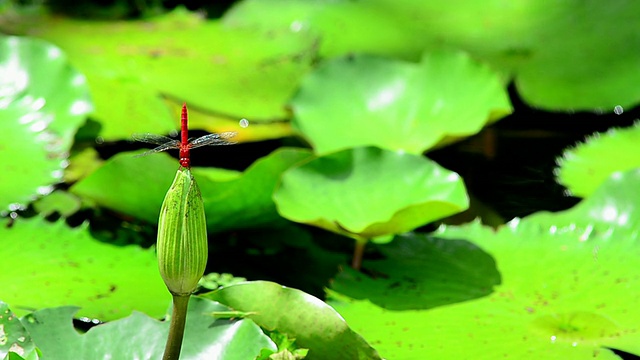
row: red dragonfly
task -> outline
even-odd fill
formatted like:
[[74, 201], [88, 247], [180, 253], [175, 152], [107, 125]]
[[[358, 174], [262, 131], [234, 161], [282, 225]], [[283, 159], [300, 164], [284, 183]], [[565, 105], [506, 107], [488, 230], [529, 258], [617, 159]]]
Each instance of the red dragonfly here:
[[179, 160], [181, 167], [190, 168], [190, 150], [196, 148], [209, 145], [228, 145], [235, 144], [238, 142], [227, 140], [238, 134], [235, 132], [226, 132], [210, 134], [194, 139], [188, 139], [188, 119], [186, 102], [182, 106], [181, 121], [181, 136], [180, 140], [174, 139], [164, 136], [146, 133], [133, 135], [134, 140], [152, 144], [159, 145], [158, 147], [136, 156], [137, 157], [143, 156], [171, 149], [179, 149]]

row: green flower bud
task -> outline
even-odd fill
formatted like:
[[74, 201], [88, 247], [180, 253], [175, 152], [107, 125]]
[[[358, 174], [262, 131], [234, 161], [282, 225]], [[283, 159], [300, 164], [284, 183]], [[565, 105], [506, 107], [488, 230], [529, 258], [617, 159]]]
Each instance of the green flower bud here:
[[194, 178], [188, 168], [180, 167], [172, 184], [166, 195], [160, 212], [157, 245], [158, 262], [160, 273], [169, 291], [174, 295], [186, 296], [191, 294], [196, 288], [206, 266], [208, 253], [205, 212], [203, 202], [200, 191]]

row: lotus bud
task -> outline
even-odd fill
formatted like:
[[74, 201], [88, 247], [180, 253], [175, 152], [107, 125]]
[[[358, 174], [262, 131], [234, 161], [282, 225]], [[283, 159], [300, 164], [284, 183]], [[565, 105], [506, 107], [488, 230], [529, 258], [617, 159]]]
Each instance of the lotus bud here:
[[172, 184], [166, 195], [160, 212], [157, 242], [157, 253], [160, 273], [168, 289], [173, 295], [184, 296], [190, 295], [196, 288], [200, 279], [203, 275], [207, 261], [208, 251], [205, 214], [203, 202], [200, 191], [193, 176], [188, 168], [180, 167]]

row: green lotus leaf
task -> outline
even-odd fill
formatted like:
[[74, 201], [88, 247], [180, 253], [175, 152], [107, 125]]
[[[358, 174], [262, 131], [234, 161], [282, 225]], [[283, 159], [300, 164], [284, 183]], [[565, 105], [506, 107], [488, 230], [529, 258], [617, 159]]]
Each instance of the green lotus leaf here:
[[299, 290], [285, 287], [275, 283], [264, 281], [255, 281], [231, 285], [202, 296], [210, 298], [239, 311], [256, 313], [247, 316], [268, 331], [276, 331], [296, 340], [297, 347], [309, 349], [309, 353], [305, 359], [333, 359], [337, 360], [348, 359], [381, 359], [376, 351], [357, 334], [353, 332], [340, 316], [329, 306], [320, 300]]
[[81, 206], [80, 200], [76, 197], [69, 193], [61, 190], [57, 190], [33, 203], [34, 209], [43, 216], [47, 216], [54, 213], [58, 213], [63, 217], [68, 217], [80, 210]]
[[384, 235], [401, 233], [464, 210], [469, 204], [463, 183], [458, 175], [423, 157], [402, 152], [396, 152], [369, 147], [346, 150], [316, 158], [284, 172], [279, 187], [273, 195], [280, 214], [287, 219], [316, 226], [349, 236], [369, 239]]
[[279, 148], [267, 156], [257, 160], [236, 179], [228, 182], [199, 181], [207, 215], [207, 226], [210, 231], [217, 232], [233, 229], [267, 226], [273, 226], [282, 220], [277, 211], [272, 196], [282, 173], [290, 167], [310, 157], [311, 153], [307, 149], [289, 148]]
[[72, 186], [70, 192], [88, 200], [93, 203], [126, 214], [134, 216], [139, 219], [152, 223], [157, 223], [162, 202], [166, 193], [170, 186], [179, 165], [177, 161], [166, 154], [159, 154], [137, 158], [133, 157], [131, 153], [119, 153], [108, 160], [99, 168], [83, 179]]
[[258, 34], [249, 30], [231, 30], [212, 20], [208, 20], [180, 8], [168, 14], [147, 20], [103, 22], [44, 16], [0, 23], [0, 29], [14, 33], [29, 34], [51, 41], [67, 52], [71, 62], [87, 76], [96, 108], [93, 118], [101, 124], [100, 136], [107, 140], [128, 139], [132, 133], [150, 132], [164, 134], [177, 128], [179, 117], [173, 114], [163, 100], [162, 96], [188, 102], [192, 106], [214, 113], [237, 117], [245, 117], [252, 121], [270, 120], [289, 117], [284, 105], [295, 89], [299, 79], [309, 68], [314, 54], [314, 39], [302, 33], [284, 32]]
[[[96, 326], [84, 334], [79, 334], [73, 327], [71, 320], [77, 314], [78, 308], [73, 307], [46, 308], [24, 316], [21, 320], [44, 355], [48, 359], [158, 359], [162, 358], [169, 327], [168, 321], [162, 322], [140, 313], [136, 312], [125, 318]], [[180, 359], [201, 359], [240, 360], [255, 358], [263, 347], [275, 350], [275, 345], [261, 330], [257, 325], [250, 320], [217, 319], [210, 313], [229, 311], [229, 308], [206, 299], [192, 297], [189, 304], [184, 338]]]
[[70, 66], [65, 54], [58, 48], [41, 40], [0, 35], [0, 144], [0, 163], [5, 164], [5, 171], [12, 176], [4, 176], [0, 190], [0, 211], [24, 208], [29, 201], [53, 191], [52, 185], [60, 182], [75, 132], [85, 119], [86, 114], [91, 110], [87, 85], [84, 77]]
[[40, 358], [35, 355], [27, 358], [26, 359], [23, 357], [14, 352], [11, 352], [7, 354], [7, 356], [2, 360], [37, 360]]
[[415, 64], [367, 56], [335, 59], [322, 65], [303, 80], [300, 90], [292, 101], [295, 116], [293, 125], [308, 139], [317, 153], [322, 154], [357, 146], [373, 146], [419, 154], [435, 146], [446, 137], [468, 136], [476, 133], [490, 121], [510, 113], [511, 108], [507, 94], [496, 75], [487, 67], [476, 63], [463, 53], [441, 51], [425, 54], [421, 63]]
[[635, 106], [640, 100], [640, 73], [635, 65], [640, 61], [640, 53], [636, 51], [640, 24], [637, 20], [640, 3], [625, 1], [603, 2], [565, 1], [550, 8], [547, 3], [533, 0], [521, 1], [516, 4], [508, 0], [493, 0], [485, 1], [461, 0], [448, 2], [417, 0], [398, 1], [392, 0], [340, 1], [282, 1], [246, 0], [239, 3], [225, 15], [224, 22], [237, 28], [250, 29], [266, 33], [294, 29], [314, 34], [321, 39], [320, 54], [324, 58], [349, 54], [368, 53], [416, 60], [425, 49], [455, 48], [464, 50], [502, 72], [512, 74], [518, 91], [529, 104], [549, 109], [569, 111], [598, 109], [608, 111], [619, 105], [625, 108]]
[[[35, 345], [29, 333], [19, 320], [18, 316], [14, 314], [6, 303], [0, 301], [0, 329], [2, 329], [0, 336], [0, 358], [11, 360], [17, 355], [22, 359], [35, 360], [39, 358]], [[6, 357], [9, 353], [13, 353], [7, 357]]]
[[[218, 114], [196, 107], [189, 106], [189, 128], [198, 129], [212, 133], [218, 133], [232, 131], [238, 133], [232, 139], [240, 143], [249, 142], [254, 142], [289, 137], [294, 135], [290, 122], [285, 120], [271, 121], [250, 120], [250, 126], [243, 128], [238, 117], [222, 114]], [[166, 102], [171, 108], [180, 108], [182, 104], [168, 100]]]
[[27, 358], [26, 359], [16, 353], [12, 352], [10, 352], [5, 359], [8, 360], [35, 360], [39, 359], [38, 357], [34, 356]]
[[[318, 50], [321, 57], [326, 58], [348, 54], [359, 53], [402, 56], [416, 59], [424, 49], [423, 44], [416, 40], [415, 33], [406, 26], [406, 19], [391, 17], [372, 1], [353, 2], [348, 0], [314, 1], [281, 0], [276, 3], [262, 0], [246, 0], [237, 3], [225, 13], [222, 22], [228, 27], [236, 29], [251, 29], [255, 32], [288, 31], [299, 33], [307, 33], [319, 39]], [[266, 12], [270, 16], [263, 16]]]
[[621, 129], [612, 129], [602, 134], [596, 134], [574, 148], [566, 150], [562, 156], [557, 161], [559, 166], [557, 172], [558, 181], [569, 189], [574, 196], [588, 197], [615, 172], [628, 170], [640, 167], [640, 125], [629, 128]]
[[[638, 198], [635, 190], [630, 184], [640, 184], [640, 167], [626, 172], [615, 172], [597, 189], [588, 197], [569, 210], [556, 213], [540, 212], [530, 216], [531, 220], [524, 224], [543, 224], [554, 231], [582, 231], [580, 238], [585, 238], [601, 229], [611, 227], [632, 230], [640, 228], [640, 210], [638, 206]], [[558, 222], [565, 225], [559, 227]]]
[[640, 29], [636, 14], [640, 11], [640, 3], [618, 1], [614, 4], [601, 2], [588, 3], [572, 0], [553, 7], [535, 0], [523, 1], [515, 5], [507, 0], [493, 0], [481, 3], [470, 0], [447, 2], [413, 0], [400, 2], [389, 0], [374, 0], [375, 4], [391, 18], [404, 19], [414, 35], [413, 40], [421, 37], [423, 46], [428, 47], [436, 44], [468, 50], [475, 57], [487, 61], [495, 68], [513, 72], [517, 89], [523, 98], [533, 106], [566, 111], [602, 109], [611, 111], [617, 105], [628, 107], [640, 102], [640, 73], [633, 67], [640, 59], [640, 55], [632, 44], [638, 44], [637, 34]]
[[[217, 232], [250, 226], [269, 225], [281, 219], [276, 210], [271, 196], [281, 173], [290, 166], [308, 157], [310, 153], [304, 149], [278, 149], [273, 153], [255, 162], [241, 174], [223, 169], [192, 168], [204, 199], [208, 231]], [[131, 153], [120, 153], [110, 159], [100, 168], [73, 186], [71, 192], [90, 200], [98, 205], [133, 216], [151, 223], [157, 223], [162, 202], [178, 167], [178, 162], [166, 154], [158, 154], [137, 158], [133, 157]]]
[[18, 219], [11, 227], [7, 227], [7, 221], [1, 221], [0, 232], [0, 247], [3, 260], [0, 273], [0, 282], [2, 286], [2, 300], [7, 302], [15, 311], [73, 304], [82, 307], [78, 315], [107, 320], [128, 316], [132, 310], [142, 311], [154, 317], [160, 317], [165, 311], [170, 297], [158, 273], [156, 258], [153, 250], [145, 250], [135, 246], [120, 247], [101, 242], [91, 237], [86, 226], [71, 229], [62, 221], [49, 223], [39, 218], [28, 219]]
[[[355, 299], [366, 299], [383, 308], [393, 310], [408, 310], [427, 309], [483, 297], [492, 293], [494, 287], [500, 284], [500, 278], [494, 259], [481, 249], [467, 241], [461, 240], [437, 239], [420, 235], [397, 236], [389, 245], [377, 247], [384, 259], [365, 262], [361, 272], [348, 268], [343, 269], [337, 276], [332, 285], [332, 290]], [[366, 274], [374, 274], [373, 278]]]
[[88, 147], [72, 154], [69, 159], [69, 166], [65, 169], [64, 180], [67, 183], [74, 183], [85, 177], [102, 166], [104, 162], [104, 160], [100, 158], [98, 151], [92, 147]]
[[[491, 294], [479, 299], [423, 310], [418, 306], [400, 311], [379, 306], [375, 296], [386, 288], [387, 301], [406, 302], [404, 291], [393, 292], [385, 281], [367, 281], [371, 298], [357, 300], [350, 296], [333, 292], [331, 304], [346, 318], [348, 323], [378, 349], [383, 356], [394, 356], [406, 359], [419, 359], [425, 356], [441, 359], [459, 359], [473, 353], [477, 359], [494, 359], [499, 357], [583, 359], [588, 358], [620, 359], [609, 349], [617, 349], [640, 356], [640, 310], [635, 305], [640, 299], [640, 282], [636, 267], [640, 229], [636, 207], [640, 200], [640, 193], [634, 190], [640, 185], [640, 176], [637, 170], [612, 178], [602, 186], [619, 187], [615, 193], [597, 192], [586, 202], [571, 210], [557, 214], [544, 213], [511, 222], [497, 232], [476, 222], [466, 226], [445, 228], [435, 236], [452, 242], [435, 239], [430, 241], [442, 244], [441, 255], [424, 255], [437, 259], [453, 252], [457, 245], [455, 240], [468, 239], [494, 258], [502, 281]], [[470, 281], [466, 274], [443, 266], [442, 273], [424, 272], [421, 283], [433, 282], [451, 284]], [[391, 258], [384, 262], [364, 261], [363, 268], [373, 267], [377, 273], [392, 274], [399, 265]], [[415, 257], [426, 248], [420, 242], [398, 237], [396, 246]], [[472, 266], [477, 262], [477, 253], [457, 253], [456, 262]], [[334, 286], [345, 288], [354, 284], [338, 277]]]

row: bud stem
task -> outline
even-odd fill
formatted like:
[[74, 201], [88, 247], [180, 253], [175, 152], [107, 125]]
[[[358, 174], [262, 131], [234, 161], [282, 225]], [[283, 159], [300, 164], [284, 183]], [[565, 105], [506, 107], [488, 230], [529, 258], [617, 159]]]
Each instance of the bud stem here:
[[173, 306], [168, 337], [163, 357], [163, 360], [177, 360], [179, 359], [183, 338], [186, 320], [187, 309], [190, 295], [173, 295]]

